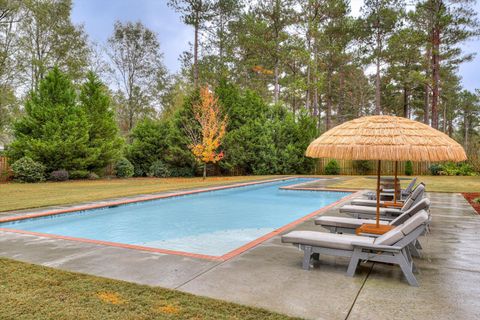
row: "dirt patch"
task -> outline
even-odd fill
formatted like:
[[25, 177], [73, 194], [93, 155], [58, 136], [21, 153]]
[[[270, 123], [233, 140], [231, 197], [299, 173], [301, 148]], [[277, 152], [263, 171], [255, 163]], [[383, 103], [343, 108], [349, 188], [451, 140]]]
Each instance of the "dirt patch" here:
[[116, 305], [123, 304], [125, 303], [125, 300], [120, 297], [120, 295], [114, 292], [100, 292], [98, 293], [97, 294], [98, 298], [104, 302]]
[[479, 198], [480, 198], [480, 193], [462, 193], [462, 194], [465, 198], [471, 205], [476, 211], [479, 215], [480, 213], [480, 203], [478, 203], [474, 202], [474, 199]]

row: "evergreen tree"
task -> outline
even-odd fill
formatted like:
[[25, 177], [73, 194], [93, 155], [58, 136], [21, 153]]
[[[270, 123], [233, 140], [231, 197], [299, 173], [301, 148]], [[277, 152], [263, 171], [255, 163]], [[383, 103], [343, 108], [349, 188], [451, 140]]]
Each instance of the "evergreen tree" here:
[[400, 21], [400, 16], [403, 6], [403, 0], [366, 0], [362, 8], [363, 16], [363, 42], [368, 53], [368, 60], [374, 62], [376, 71], [375, 74], [375, 113], [380, 115], [382, 111], [381, 102], [381, 86], [382, 66], [386, 57], [386, 47], [388, 40], [394, 33]]
[[81, 86], [80, 101], [81, 105], [87, 117], [89, 124], [89, 137], [88, 144], [91, 153], [90, 156], [91, 161], [88, 165], [89, 170], [97, 171], [103, 169], [110, 163], [118, 158], [121, 154], [123, 141], [119, 136], [119, 131], [116, 123], [114, 111], [112, 109], [111, 101], [105, 86], [93, 72], [87, 73], [87, 81]]
[[439, 110], [441, 90], [441, 80], [442, 68], [456, 66], [460, 63], [472, 58], [471, 54], [464, 55], [459, 45], [470, 38], [480, 34], [478, 17], [471, 0], [424, 0], [418, 2], [415, 11], [411, 16], [416, 27], [424, 33], [426, 51], [429, 62], [426, 67], [429, 68], [428, 73], [431, 77], [431, 125], [435, 128], [439, 128]]
[[169, 0], [168, 5], [173, 8], [182, 15], [182, 19], [185, 24], [190, 25], [194, 27], [193, 60], [193, 84], [196, 89], [199, 85], [199, 77], [200, 79], [198, 62], [199, 56], [199, 42], [200, 32], [204, 29], [206, 24], [211, 21], [216, 14], [216, 8], [217, 4], [211, 0]]
[[89, 126], [87, 117], [81, 107], [77, 104], [75, 88], [68, 77], [56, 67], [40, 82], [38, 90], [32, 92], [25, 103], [25, 115], [14, 124], [14, 133], [15, 141], [9, 146], [8, 155], [14, 161], [26, 156], [45, 165], [48, 172], [61, 169], [70, 170], [84, 170], [91, 161], [91, 157], [95, 155], [88, 146], [89, 134]]

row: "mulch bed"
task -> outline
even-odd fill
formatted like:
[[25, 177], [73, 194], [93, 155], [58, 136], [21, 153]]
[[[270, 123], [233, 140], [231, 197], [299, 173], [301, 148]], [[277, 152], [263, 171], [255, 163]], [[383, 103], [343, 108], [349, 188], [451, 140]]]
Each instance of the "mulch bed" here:
[[474, 208], [479, 215], [480, 213], [480, 203], [476, 203], [472, 201], [475, 199], [480, 197], [480, 193], [462, 193], [462, 194], [465, 198], [471, 205]]

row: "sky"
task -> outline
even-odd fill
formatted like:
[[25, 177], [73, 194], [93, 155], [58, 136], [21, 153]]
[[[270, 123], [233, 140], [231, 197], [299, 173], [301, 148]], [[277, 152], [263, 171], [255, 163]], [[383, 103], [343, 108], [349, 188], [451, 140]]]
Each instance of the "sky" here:
[[[100, 44], [104, 44], [113, 31], [113, 25], [116, 20], [124, 21], [139, 21], [158, 34], [162, 52], [164, 53], [164, 62], [171, 73], [179, 71], [180, 67], [179, 57], [182, 52], [189, 49], [193, 36], [193, 29], [181, 22], [179, 14], [167, 6], [167, 0], [73, 0], [74, 4], [72, 14], [72, 19], [75, 24], [82, 24], [91, 40]], [[469, 90], [480, 89], [480, 54], [476, 54], [475, 60], [461, 65], [459, 71], [462, 78], [462, 85]], [[476, 38], [462, 45], [464, 51], [470, 53], [475, 52], [480, 53], [480, 39]], [[357, 16], [363, 0], [351, 0], [352, 14]], [[476, 2], [475, 9], [480, 15], [480, 2]]]

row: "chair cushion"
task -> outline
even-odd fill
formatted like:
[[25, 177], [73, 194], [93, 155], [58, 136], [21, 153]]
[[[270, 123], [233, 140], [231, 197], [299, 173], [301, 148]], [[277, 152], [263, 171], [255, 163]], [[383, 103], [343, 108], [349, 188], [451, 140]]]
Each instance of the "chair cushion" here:
[[393, 245], [404, 237], [404, 235], [401, 230], [401, 226], [399, 226], [376, 238], [374, 243], [380, 245]]
[[413, 198], [411, 197], [410, 197], [406, 199], [401, 209], [403, 211], [405, 211], [411, 208], [411, 207], [414, 202]]
[[[339, 210], [340, 213], [357, 213], [370, 214], [375, 215], [376, 213], [376, 207], [361, 206], [355, 205], [343, 205]], [[391, 208], [382, 208], [384, 207], [380, 208], [380, 215], [386, 215], [387, 213], [396, 214], [400, 214], [403, 212], [399, 209]]]
[[415, 203], [412, 207], [405, 211], [404, 213], [410, 216], [410, 217], [422, 210], [428, 210], [430, 207], [430, 200], [427, 198], [423, 198]]
[[409, 194], [414, 186], [417, 180], [416, 176], [415, 178], [411, 180], [411, 181], [408, 185], [403, 191], [406, 193], [404, 194]]
[[[335, 227], [340, 227], [344, 228], [355, 229], [366, 223], [376, 223], [376, 220], [370, 219], [360, 219], [344, 217], [328, 216], [322, 216], [314, 220], [316, 225]], [[385, 225], [389, 223], [385, 221], [380, 221], [380, 223]]]
[[375, 239], [369, 237], [352, 235], [340, 234], [336, 234], [323, 232], [309, 231], [292, 231], [282, 236], [282, 242], [287, 243], [300, 244], [333, 249], [353, 250], [352, 242], [362, 242], [368, 244], [372, 244]]
[[412, 198], [415, 199], [419, 196], [423, 194], [425, 190], [425, 185], [422, 183], [420, 183], [413, 191], [411, 195]]
[[360, 199], [353, 199], [350, 204], [353, 205], [368, 206], [372, 206], [370, 207], [376, 206], [376, 200]]
[[427, 221], [429, 217], [427, 212], [423, 210], [421, 210], [410, 218], [403, 224], [399, 226], [399, 227], [401, 231], [404, 235], [407, 235], [422, 224]]

